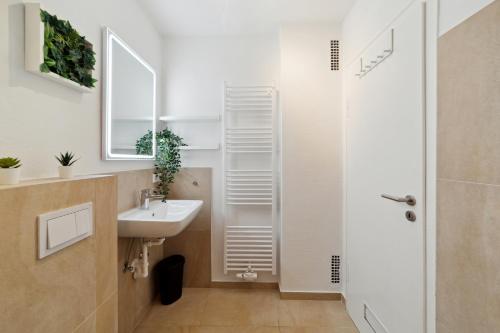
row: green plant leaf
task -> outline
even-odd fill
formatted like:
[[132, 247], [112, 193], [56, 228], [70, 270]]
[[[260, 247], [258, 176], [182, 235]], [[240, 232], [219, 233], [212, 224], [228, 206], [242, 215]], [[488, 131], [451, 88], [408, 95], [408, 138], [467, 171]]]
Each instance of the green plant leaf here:
[[[182, 165], [180, 151], [180, 147], [185, 145], [182, 138], [176, 135], [167, 128], [156, 133], [156, 143], [157, 145], [156, 154], [155, 173], [161, 181], [157, 185], [157, 193], [167, 196], [170, 190], [169, 186], [174, 182], [176, 176]], [[149, 132], [137, 140], [136, 145], [136, 152], [140, 155], [152, 155], [152, 131], [147, 131]]]
[[4, 158], [0, 158], [0, 168], [6, 169], [17, 168], [21, 167], [21, 161], [17, 158], [10, 157], [6, 157]]
[[59, 156], [55, 156], [56, 160], [62, 165], [60, 166], [70, 166], [72, 165], [80, 159], [74, 159], [74, 153], [70, 152], [65, 152], [67, 153], [60, 153]]
[[43, 73], [49, 73], [50, 71], [49, 67], [44, 63], [40, 65], [40, 71]]
[[86, 87], [94, 87], [97, 80], [92, 77], [92, 71], [96, 62], [95, 53], [92, 49], [92, 44], [87, 41], [85, 37], [80, 35], [71, 25], [68, 21], [59, 19], [46, 11], [40, 10], [40, 16], [41, 20], [44, 24], [44, 45], [43, 49], [44, 59], [44, 63], [40, 67], [41, 72], [53, 72], [63, 77], [74, 81]]

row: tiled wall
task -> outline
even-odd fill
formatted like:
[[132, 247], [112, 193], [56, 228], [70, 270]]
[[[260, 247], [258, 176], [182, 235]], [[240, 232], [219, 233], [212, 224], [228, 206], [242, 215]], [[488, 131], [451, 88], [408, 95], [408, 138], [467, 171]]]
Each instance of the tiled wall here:
[[[119, 333], [130, 333], [134, 331], [135, 327], [139, 324], [150, 309], [155, 295], [153, 279], [151, 273], [149, 278], [134, 280], [130, 272], [122, 272], [125, 262], [130, 261], [138, 255], [140, 251], [140, 240], [129, 238], [118, 238], [118, 303]], [[140, 190], [148, 188], [153, 188], [152, 179], [152, 170], [148, 170], [128, 171], [116, 173], [118, 180], [118, 212], [122, 212], [138, 206], [140, 202]], [[163, 258], [163, 246], [150, 247], [150, 273], [156, 263]]]
[[500, 1], [497, 0], [487, 7], [440, 38], [439, 43], [438, 182], [437, 321], [438, 333], [483, 333], [500, 332]]
[[164, 249], [165, 256], [176, 254], [181, 254], [186, 258], [186, 262], [184, 270], [184, 286], [189, 287], [210, 287], [211, 283], [211, 221], [212, 173], [212, 168], [184, 168], [176, 177], [176, 181], [172, 186], [169, 198], [176, 199], [186, 199], [203, 200], [204, 204], [200, 212], [193, 222], [179, 235], [169, 239], [165, 242]]
[[[116, 260], [116, 177], [96, 177], [69, 181], [51, 180], [12, 187], [0, 187], [0, 252], [2, 256], [0, 284], [0, 332], [59, 333], [77, 332], [94, 333], [110, 333], [117, 332], [117, 278], [115, 266]], [[41, 260], [37, 260], [37, 216], [44, 213], [72, 206], [93, 201], [94, 209], [94, 235]]]
[[[140, 239], [133, 240], [129, 238], [118, 238], [118, 267], [119, 333], [131, 333], [134, 329], [143, 319], [150, 309], [155, 295], [153, 275], [152, 271], [156, 263], [163, 258], [172, 254], [183, 254], [186, 258], [186, 264], [184, 272], [184, 279], [185, 285], [193, 287], [208, 287], [210, 282], [210, 262], [211, 248], [210, 244], [211, 210], [211, 168], [184, 168], [176, 177], [176, 182], [172, 185], [170, 199], [203, 199], [205, 203], [197, 218], [192, 222], [190, 226], [179, 235], [167, 240], [164, 247], [158, 246], [150, 248], [150, 278], [133, 280], [131, 273], [124, 273], [123, 269], [131, 247], [130, 260], [134, 258], [140, 251]], [[140, 198], [140, 190], [154, 187], [152, 181], [152, 170], [129, 171], [117, 173], [118, 183], [118, 211], [122, 212], [138, 206]], [[193, 185], [193, 181], [197, 181], [197, 185]]]

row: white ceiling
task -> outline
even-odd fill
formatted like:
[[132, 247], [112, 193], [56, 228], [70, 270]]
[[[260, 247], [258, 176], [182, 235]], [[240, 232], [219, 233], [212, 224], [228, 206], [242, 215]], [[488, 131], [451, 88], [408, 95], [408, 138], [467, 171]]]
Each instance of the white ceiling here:
[[280, 23], [297, 22], [328, 21], [341, 22], [356, 0], [137, 0], [145, 9], [152, 19], [156, 27], [165, 35], [180, 35], [187, 36], [257, 34], [267, 33], [278, 30]]

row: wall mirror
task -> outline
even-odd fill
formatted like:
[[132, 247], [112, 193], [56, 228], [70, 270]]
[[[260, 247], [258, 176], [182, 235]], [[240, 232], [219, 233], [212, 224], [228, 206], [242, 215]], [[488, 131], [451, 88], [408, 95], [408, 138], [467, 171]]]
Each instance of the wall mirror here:
[[[105, 28], [103, 34], [103, 121], [102, 131], [103, 151], [103, 160], [135, 160], [154, 159], [156, 146], [155, 136], [151, 134], [156, 132], [156, 74], [153, 68], [109, 28]], [[139, 139], [142, 143], [139, 147], [135, 147]]]

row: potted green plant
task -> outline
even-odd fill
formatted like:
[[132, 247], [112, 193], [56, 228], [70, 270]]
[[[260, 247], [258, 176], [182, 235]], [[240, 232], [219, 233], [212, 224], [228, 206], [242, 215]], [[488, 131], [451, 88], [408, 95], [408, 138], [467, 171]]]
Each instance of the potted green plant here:
[[73, 178], [74, 174], [73, 166], [75, 162], [76, 162], [80, 159], [75, 159], [75, 155], [71, 152], [67, 152], [65, 153], [60, 153], [60, 155], [54, 157], [59, 161], [60, 165], [58, 169], [60, 178], [67, 179]]
[[10, 185], [19, 183], [20, 176], [21, 162], [19, 159], [11, 157], [0, 158], [0, 185]]
[[[173, 133], [170, 129], [166, 128], [165, 129], [156, 133], [156, 145], [157, 143], [155, 169], [154, 174], [158, 177], [159, 181], [156, 185], [156, 192], [166, 197], [169, 193], [171, 184], [174, 183], [175, 177], [182, 165], [181, 160], [180, 147], [186, 146], [182, 138]], [[136, 152], [140, 155], [152, 155], [152, 132], [148, 130], [148, 133], [136, 141]]]

